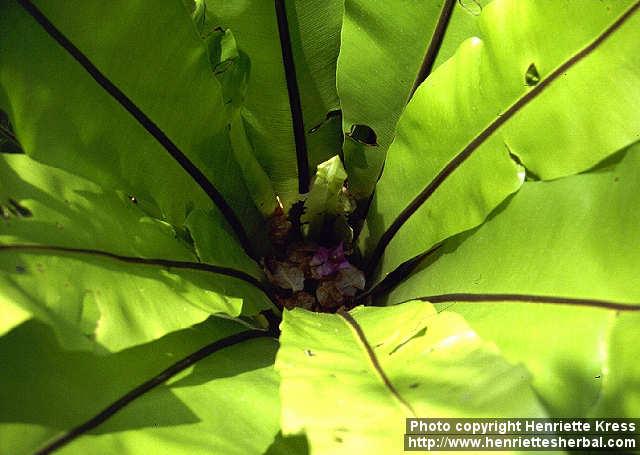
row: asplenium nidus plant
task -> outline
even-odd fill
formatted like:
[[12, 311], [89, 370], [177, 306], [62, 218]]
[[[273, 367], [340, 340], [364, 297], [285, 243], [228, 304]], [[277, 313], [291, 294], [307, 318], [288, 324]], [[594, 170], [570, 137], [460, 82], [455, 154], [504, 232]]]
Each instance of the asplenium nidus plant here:
[[640, 150], [634, 144], [640, 137], [640, 0], [375, 1], [369, 0], [141, 1], [5, 0], [0, 12], [0, 417], [0, 453], [333, 453], [400, 453], [405, 417], [608, 416], [631, 417], [640, 415], [640, 277]]

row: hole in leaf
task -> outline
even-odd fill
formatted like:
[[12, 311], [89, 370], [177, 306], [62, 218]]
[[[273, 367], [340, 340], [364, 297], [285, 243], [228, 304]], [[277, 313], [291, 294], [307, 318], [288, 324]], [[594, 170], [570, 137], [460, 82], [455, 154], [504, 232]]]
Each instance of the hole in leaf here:
[[6, 112], [0, 110], [0, 153], [23, 154], [24, 152], [16, 136], [12, 125]]
[[9, 210], [17, 216], [25, 217], [30, 217], [32, 216], [32, 212], [27, 208], [21, 205], [16, 201], [15, 200], [10, 198], [9, 201], [10, 207], [8, 207]]
[[308, 349], [305, 349], [305, 353], [308, 357], [312, 357], [316, 355], [310, 350]]
[[515, 154], [508, 149], [508, 147], [507, 145], [508, 152], [511, 159], [517, 164], [521, 166], [524, 166], [520, 158]]
[[540, 80], [540, 76], [536, 67], [534, 63], [531, 63], [528, 68], [525, 74], [525, 81], [526, 85], [530, 86], [534, 86], [537, 85]]
[[477, 16], [481, 14], [482, 9], [482, 5], [476, 0], [458, 0], [459, 5], [472, 15]]
[[332, 118], [337, 117], [341, 117], [342, 115], [342, 111], [338, 109], [339, 110], [333, 110], [328, 112], [326, 115], [324, 120], [310, 129], [308, 132], [309, 134], [317, 132], [324, 124]]
[[15, 271], [18, 273], [26, 273], [26, 267], [22, 265], [16, 265], [15, 267]]
[[378, 146], [377, 140], [377, 136], [374, 130], [368, 126], [359, 124], [353, 124], [350, 131], [347, 135], [352, 139], [360, 143], [370, 146]]
[[539, 181], [540, 179], [538, 175], [528, 169], [523, 163], [519, 156], [512, 152], [508, 144], [505, 143], [505, 146], [509, 155], [510, 159], [524, 170], [525, 174], [525, 181]]
[[129, 195], [128, 198], [133, 204], [137, 204], [138, 202], [137, 198], [133, 195]]

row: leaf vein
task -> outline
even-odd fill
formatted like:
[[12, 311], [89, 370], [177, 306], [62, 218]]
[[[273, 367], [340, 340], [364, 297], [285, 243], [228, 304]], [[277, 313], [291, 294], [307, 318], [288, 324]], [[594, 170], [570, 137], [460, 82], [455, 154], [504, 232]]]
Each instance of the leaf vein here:
[[0, 245], [0, 251], [40, 251], [62, 253], [78, 254], [92, 256], [97, 256], [132, 264], [156, 266], [178, 269], [199, 271], [223, 275], [243, 281], [257, 288], [261, 291], [277, 306], [278, 306], [269, 288], [254, 277], [242, 271], [231, 268], [213, 265], [213, 264], [155, 258], [146, 258], [121, 255], [101, 250], [47, 245], [23, 244], [12, 244], [8, 245]]
[[78, 48], [29, 0], [16, 0], [22, 7], [43, 29], [53, 39], [90, 74], [89, 75], [137, 121], [170, 155], [191, 177], [198, 186], [202, 189], [221, 212], [235, 233], [240, 243], [249, 256], [254, 257], [253, 250], [247, 234], [238, 217], [215, 186], [204, 174], [179, 148], [160, 127], [156, 124], [119, 88]]
[[54, 452], [91, 430], [96, 428], [139, 397], [165, 382], [180, 372], [220, 350], [242, 342], [261, 337], [271, 337], [271, 333], [260, 330], [248, 330], [224, 338], [211, 343], [173, 364], [157, 375], [133, 389], [106, 407], [93, 417], [67, 432], [36, 452], [37, 455], [46, 455]]
[[357, 338], [361, 343], [375, 371], [391, 394], [410, 416], [416, 417], [416, 414], [413, 408], [399, 393], [382, 368], [379, 361], [362, 328], [350, 313], [341, 308], [337, 313], [345, 322], [355, 334]]
[[553, 82], [569, 69], [594, 51], [640, 9], [640, 1], [637, 1], [591, 42], [559, 66], [551, 73], [523, 96], [518, 99], [501, 114], [496, 117], [488, 126], [472, 139], [470, 143], [451, 160], [445, 166], [425, 188], [401, 212], [381, 236], [370, 258], [366, 268], [367, 277], [371, 275], [375, 270], [382, 255], [390, 242], [400, 229], [417, 210], [422, 206], [456, 169], [460, 167], [495, 131], [509, 120], [526, 105], [540, 94]]
[[505, 303], [511, 301], [527, 303], [552, 304], [556, 304], [582, 306], [606, 309], [618, 311], [640, 311], [640, 303], [629, 304], [605, 300], [586, 298], [580, 298], [526, 294], [494, 293], [496, 294], [453, 293], [449, 294], [444, 294], [418, 297], [410, 300], [418, 300], [427, 301], [433, 303], [456, 302], [479, 303]]

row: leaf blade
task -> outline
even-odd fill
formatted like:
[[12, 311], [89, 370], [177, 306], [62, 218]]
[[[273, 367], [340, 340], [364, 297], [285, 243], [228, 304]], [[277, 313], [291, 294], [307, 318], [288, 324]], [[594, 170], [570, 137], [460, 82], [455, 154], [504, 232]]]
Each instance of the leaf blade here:
[[[636, 320], [640, 305], [640, 294], [635, 276], [640, 252], [640, 244], [634, 234], [637, 224], [637, 174], [640, 164], [640, 157], [637, 146], [629, 149], [621, 162], [601, 170], [548, 182], [527, 182], [519, 192], [480, 228], [452, 239], [440, 249], [437, 256], [427, 260], [414, 273], [390, 293], [387, 303], [395, 303], [421, 296], [463, 316], [480, 335], [495, 342], [509, 360], [524, 363], [533, 374], [533, 385], [553, 416], [630, 414], [635, 404], [627, 405], [619, 385], [633, 378], [632, 353], [637, 353], [637, 346], [625, 348], [613, 371], [607, 368], [609, 352], [618, 352], [620, 334], [613, 345], [609, 345], [610, 333], [617, 330], [617, 319]], [[593, 408], [600, 396], [604, 397], [599, 407]]]
[[[191, 453], [262, 453], [268, 446], [278, 430], [277, 378], [269, 364], [275, 353], [275, 341], [261, 337], [219, 350], [171, 377], [166, 384], [159, 385], [139, 396], [91, 432], [78, 435], [61, 453], [72, 453], [98, 450], [104, 452], [125, 450], [131, 453], [140, 453], [161, 446], [164, 453], [184, 453], [185, 447]], [[174, 333], [152, 343], [107, 356], [65, 351], [56, 343], [52, 333], [42, 324], [30, 322], [0, 340], [0, 353], [15, 374], [2, 376], [3, 417], [0, 429], [2, 450], [14, 453], [33, 453], [56, 436], [93, 417], [103, 407], [122, 397], [136, 386], [159, 373], [182, 358], [188, 358], [204, 346], [213, 346], [212, 340], [222, 341], [245, 331], [246, 327], [232, 321], [214, 318], [198, 326]], [[265, 406], [259, 422], [253, 413], [244, 411], [242, 394], [232, 393], [234, 387], [246, 388], [244, 395]], [[249, 427], [254, 437], [241, 441], [240, 433]], [[16, 396], [24, 397], [18, 403]]]
[[[265, 295], [259, 289], [258, 273], [250, 267], [254, 264], [233, 241], [232, 234], [224, 231], [224, 220], [218, 220], [217, 235], [205, 245], [214, 251], [221, 249], [229, 254], [215, 263], [240, 268], [232, 269], [199, 262], [192, 247], [178, 236], [173, 227], [147, 215], [155, 209], [150, 202], [142, 199], [131, 200], [126, 194], [102, 188], [84, 179], [33, 161], [25, 155], [1, 155], [0, 160], [0, 205], [5, 206], [12, 199], [31, 214], [0, 219], [1, 304], [12, 316], [1, 321], [1, 330], [6, 332], [28, 317], [35, 317], [52, 324], [66, 346], [85, 349], [105, 348], [116, 350], [157, 338], [170, 331], [186, 327], [205, 319], [214, 311], [236, 316], [243, 312], [243, 301], [248, 305], [244, 310], [249, 314], [265, 309]], [[245, 262], [230, 262], [234, 254]], [[224, 278], [227, 271], [236, 276]]]
[[[636, 113], [627, 102], [640, 95], [640, 82], [636, 76], [628, 76], [624, 66], [638, 64], [622, 62], [619, 48], [632, 49], [635, 42], [638, 3], [602, 5], [590, 4], [593, 10], [580, 12], [587, 18], [573, 34], [562, 35], [563, 45], [539, 37], [535, 30], [548, 23], [561, 27], [563, 14], [573, 14], [574, 5], [556, 9], [552, 3], [497, 1], [483, 9], [485, 35], [483, 39], [473, 38], [462, 45], [456, 56], [440, 67], [415, 95], [406, 112], [377, 191], [361, 244], [371, 261], [370, 269], [374, 268], [380, 258], [383, 276], [403, 262], [415, 257], [446, 237], [477, 225], [500, 201], [517, 189], [517, 167], [511, 162], [511, 172], [494, 173], [493, 168], [507, 166], [509, 160], [522, 163], [544, 178], [555, 178], [584, 170], [635, 140], [632, 123], [627, 120]], [[546, 56], [553, 71], [548, 70], [540, 83], [530, 90], [510, 67], [529, 66], [527, 52]], [[460, 195], [453, 200], [465, 199], [467, 207], [456, 207], [450, 215], [437, 201], [431, 210], [429, 198], [453, 199], [447, 195], [437, 196], [441, 184]], [[605, 111], [619, 116], [624, 112], [625, 119], [608, 126], [615, 130], [615, 137], [592, 127], [594, 122], [585, 120], [599, 118]], [[622, 70], [624, 76], [609, 88], [601, 84], [605, 74], [598, 62], [606, 58]], [[512, 35], [529, 37], [522, 44], [532, 48], [516, 52], [501, 47], [499, 43], [512, 41]], [[595, 105], [590, 103], [591, 85], [601, 88], [616, 100], [616, 107], [601, 96]], [[569, 94], [583, 102], [580, 119], [562, 100]], [[465, 86], [459, 101], [466, 100], [464, 104], [450, 105], [446, 94]], [[546, 116], [550, 111], [562, 116], [563, 127], [551, 126]], [[466, 176], [466, 167], [475, 160], [485, 160], [484, 176], [471, 166]], [[505, 16], [521, 17], [524, 22], [513, 20], [510, 27], [498, 27]], [[590, 124], [590, 130], [582, 136], [573, 136], [572, 121], [579, 130]], [[542, 128], [550, 128], [554, 142], [547, 142], [548, 137], [537, 134]], [[427, 152], [435, 162], [442, 159], [441, 163], [422, 167]], [[524, 149], [514, 147], [521, 136], [530, 142]], [[434, 226], [425, 238], [423, 230], [425, 224]], [[433, 218], [439, 219], [452, 218], [435, 226]], [[460, 179], [457, 185], [447, 182], [448, 178]], [[619, 91], [623, 87], [632, 89], [623, 94]], [[469, 217], [469, 207], [478, 212]], [[407, 241], [424, 237], [424, 242]], [[553, 150], [553, 159], [548, 158], [549, 150]], [[573, 75], [569, 81], [563, 74]]]
[[[343, 121], [345, 165], [350, 179], [350, 189], [357, 198], [365, 198], [372, 193], [381, 171], [387, 150], [393, 139], [397, 122], [407, 101], [441, 11], [440, 2], [424, 1], [403, 1], [393, 5], [393, 13], [386, 9], [390, 6], [382, 1], [347, 0], [345, 6], [341, 37], [341, 44], [337, 67], [337, 85], [343, 113]], [[376, 144], [361, 144], [349, 137], [355, 125], [365, 125], [373, 130], [377, 138]]]
[[[452, 417], [459, 415], [544, 415], [543, 411], [530, 391], [524, 371], [505, 362], [491, 347], [480, 340], [462, 319], [451, 313], [436, 315], [432, 306], [421, 302], [412, 302], [389, 308], [358, 307], [350, 312], [355, 325], [336, 314], [317, 314], [298, 309], [284, 313], [280, 350], [276, 359], [276, 368], [281, 376], [282, 426], [284, 435], [306, 431], [312, 451], [340, 453], [352, 453], [366, 449], [396, 454], [405, 429], [405, 420], [414, 410], [417, 415]], [[454, 369], [457, 373], [447, 374], [446, 364]], [[507, 395], [518, 400], [504, 399]], [[334, 412], [339, 406], [341, 413]]]
[[[201, 43], [181, 2], [175, 2], [162, 9], [153, 9], [141, 2], [112, 3], [106, 8], [98, 3], [86, 3], [80, 11], [63, 2], [42, 4], [43, 15], [30, 1], [22, 1], [22, 5], [48, 26], [46, 31], [15, 2], [7, 3], [3, 13], [7, 33], [0, 57], [4, 70], [0, 76], [0, 82], [8, 94], [9, 112], [28, 153], [35, 158], [93, 179], [106, 187], [119, 188], [139, 196], [155, 198], [164, 218], [179, 225], [194, 206], [210, 207], [209, 196], [220, 207], [246, 248], [251, 250], [238, 217], [251, 221], [256, 215], [244, 192], [235, 190], [241, 185], [240, 172], [223, 148], [220, 137], [224, 121], [220, 86], [212, 75]], [[84, 24], [97, 18], [110, 26], [95, 33]], [[175, 61], [184, 62], [182, 71], [177, 78], [172, 66]], [[142, 73], [134, 73], [130, 58], [139, 62]], [[155, 39], [139, 40], [132, 35], [142, 32]], [[169, 195], [165, 187], [170, 180], [177, 192]], [[69, 53], [53, 39], [58, 38], [70, 46]], [[228, 174], [216, 173], [215, 169], [225, 164]], [[140, 116], [140, 125], [127, 111]], [[21, 55], [36, 55], [40, 58], [25, 59]], [[129, 49], [127, 54], [118, 51], [123, 48]], [[61, 24], [59, 30], [53, 23]]]
[[[232, 30], [237, 40], [239, 49], [247, 53], [251, 61], [251, 71], [245, 105], [242, 110], [248, 137], [255, 151], [255, 156], [271, 179], [276, 193], [281, 199], [286, 208], [298, 200], [298, 176], [290, 106], [280, 44], [274, 2], [254, 1], [234, 5], [218, 0], [205, 0], [211, 26], [221, 26]], [[306, 143], [308, 147], [308, 172], [314, 170], [316, 165], [334, 155], [339, 148], [341, 138], [337, 135], [338, 126], [335, 120], [324, 122], [327, 113], [339, 107], [335, 86], [335, 63], [338, 53], [342, 5], [340, 1], [332, 0], [319, 9], [311, 0], [299, 0], [285, 4], [291, 38], [292, 52], [299, 89]], [[312, 128], [322, 124], [319, 129]]]

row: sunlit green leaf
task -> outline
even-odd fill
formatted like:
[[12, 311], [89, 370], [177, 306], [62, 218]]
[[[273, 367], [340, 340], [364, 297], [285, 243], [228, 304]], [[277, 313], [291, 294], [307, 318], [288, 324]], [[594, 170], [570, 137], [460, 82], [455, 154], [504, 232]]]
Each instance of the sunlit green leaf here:
[[[52, 324], [66, 347], [86, 347], [93, 342], [110, 350], [118, 350], [157, 338], [171, 331], [187, 327], [205, 319], [212, 313], [222, 312], [231, 315], [252, 314], [271, 305], [266, 296], [253, 285], [224, 275], [196, 270], [200, 263], [193, 249], [171, 226], [147, 215], [155, 209], [152, 202], [116, 191], [106, 190], [80, 177], [34, 162], [26, 155], [0, 155], [0, 203], [4, 216], [0, 218], [0, 305], [8, 317], [0, 319], [0, 332], [5, 332], [31, 316]], [[235, 241], [223, 222], [212, 215], [199, 220], [193, 217], [191, 225], [206, 223], [210, 237], [197, 239], [205, 262], [237, 269], [259, 277], [260, 272]], [[23, 214], [10, 212], [13, 203], [22, 208]], [[193, 264], [193, 268], [181, 269], [179, 263]], [[138, 258], [148, 258], [149, 263], [135, 263]]]
[[596, 416], [636, 418], [640, 409], [640, 379], [639, 363], [637, 362], [640, 331], [637, 329], [640, 325], [640, 313], [626, 313], [613, 316], [612, 326], [608, 339], [608, 348], [603, 354], [605, 358], [603, 369], [603, 382], [602, 391], [591, 414]]
[[[371, 193], [381, 171], [387, 150], [393, 139], [397, 121], [403, 110], [417, 76], [437, 22], [443, 2], [430, 0], [405, 0], [391, 4], [384, 1], [346, 0], [337, 71], [337, 83], [343, 115], [345, 165], [350, 178], [351, 187], [357, 197], [365, 197]], [[377, 140], [362, 141], [352, 137], [362, 127], [371, 128]]]
[[[380, 275], [384, 276], [403, 262], [425, 252], [445, 238], [478, 225], [502, 200], [519, 187], [517, 162], [521, 161], [532, 175], [546, 180], [584, 171], [609, 155], [637, 140], [640, 114], [636, 107], [640, 101], [640, 59], [634, 50], [640, 37], [640, 16], [628, 1], [576, 2], [495, 0], [483, 9], [479, 24], [481, 35], [462, 44], [454, 57], [439, 67], [417, 91], [402, 117], [395, 141], [389, 151], [383, 175], [377, 187], [361, 240], [364, 255], [378, 257], [382, 246], [389, 241], [380, 261]], [[525, 75], [533, 62], [541, 79], [533, 88], [526, 84]]]
[[[258, 338], [216, 352], [173, 378], [165, 385], [158, 386], [130, 403], [95, 430], [80, 436], [56, 453], [77, 454], [85, 453], [174, 454], [262, 454], [272, 442], [278, 430], [278, 380], [271, 364], [275, 355], [276, 342], [268, 338]], [[168, 335], [152, 343], [105, 356], [79, 352], [71, 353], [62, 349], [45, 325], [35, 322], [28, 322], [0, 340], [0, 356], [4, 370], [12, 373], [0, 375], [0, 453], [31, 454], [72, 428], [86, 421], [139, 384], [151, 378], [182, 358], [221, 338], [247, 329], [241, 325], [220, 319], [213, 319], [195, 327]], [[255, 413], [252, 406], [260, 407], [261, 413]]]
[[[640, 306], [640, 289], [637, 284], [636, 272], [640, 255], [640, 241], [635, 233], [640, 222], [640, 209], [636, 195], [639, 191], [640, 149], [632, 147], [623, 161], [598, 172], [568, 177], [551, 182], [527, 182], [516, 195], [477, 230], [454, 238], [393, 291], [388, 298], [388, 304], [421, 297], [440, 302], [443, 307], [460, 312], [482, 337], [495, 341], [509, 359], [526, 364], [534, 376], [534, 385], [550, 409], [557, 415], [585, 415], [601, 394], [620, 393], [618, 384], [615, 392], [607, 392], [607, 384], [625, 380], [631, 368], [631, 352], [638, 354], [638, 345], [633, 343], [622, 351], [609, 345], [612, 329], [617, 320], [616, 312], [606, 308], [586, 308], [560, 302], [559, 298], [585, 300], [587, 305], [596, 306], [591, 300]], [[627, 416], [631, 408], [618, 401], [601, 405], [608, 411], [626, 406]], [[610, 351], [622, 353], [615, 361], [615, 370], [607, 366]], [[537, 297], [548, 303], [531, 303]]]
[[640, 0], [329, 0], [214, 0], [114, 1], [10, 0], [0, 3], [0, 454], [23, 454], [56, 452], [70, 454], [250, 454], [401, 453], [406, 417], [637, 417], [639, 413], [640, 227]]
[[[162, 217], [179, 225], [194, 207], [209, 209], [212, 204], [205, 193], [180, 166], [114, 98], [16, 2], [3, 3], [0, 18], [2, 34], [0, 50], [0, 86], [7, 95], [6, 109], [24, 148], [33, 158], [89, 178], [105, 187], [118, 189], [156, 203]], [[244, 223], [245, 231], [250, 232], [260, 224], [260, 217], [247, 194], [240, 171], [224, 138], [225, 119], [220, 85], [213, 76], [204, 43], [194, 32], [194, 27], [182, 2], [169, 2], [163, 7], [156, 7], [145, 1], [83, 2], [82, 7], [63, 1], [50, 0], [36, 2], [50, 21], [117, 87], [148, 116], [213, 183]]]
[[[245, 107], [242, 112], [248, 136], [256, 157], [271, 179], [275, 190], [287, 207], [298, 198], [298, 175], [289, 100], [281, 52], [274, 2], [259, 0], [240, 2], [230, 2], [218, 0], [204, 0], [206, 19], [211, 27], [230, 28], [236, 38], [239, 49], [247, 54], [252, 62]], [[337, 0], [323, 3], [322, 7], [312, 0], [285, 1], [294, 56], [297, 81], [300, 90], [309, 159], [310, 171], [314, 170], [316, 165], [335, 155], [340, 146], [339, 124], [334, 117], [325, 123], [326, 113], [339, 108], [335, 85], [335, 64], [338, 54], [340, 26], [342, 15], [342, 2]]]
[[311, 190], [304, 203], [304, 207], [305, 211], [301, 217], [301, 222], [305, 224], [304, 229], [306, 235], [316, 236], [321, 231], [326, 218], [334, 216], [344, 212], [344, 197], [342, 191], [343, 185], [347, 176], [339, 156], [335, 156], [318, 166], [316, 174]]
[[544, 411], [531, 390], [527, 372], [520, 367], [506, 362], [492, 345], [482, 340], [459, 315], [448, 312], [436, 314], [432, 305], [422, 302], [413, 302], [389, 308], [358, 308], [351, 311], [352, 323], [340, 314], [317, 314], [298, 309], [284, 314], [280, 349], [275, 363], [281, 377], [282, 425], [284, 434], [306, 432], [313, 453], [401, 453], [406, 417], [419, 416], [442, 417], [545, 416]]

